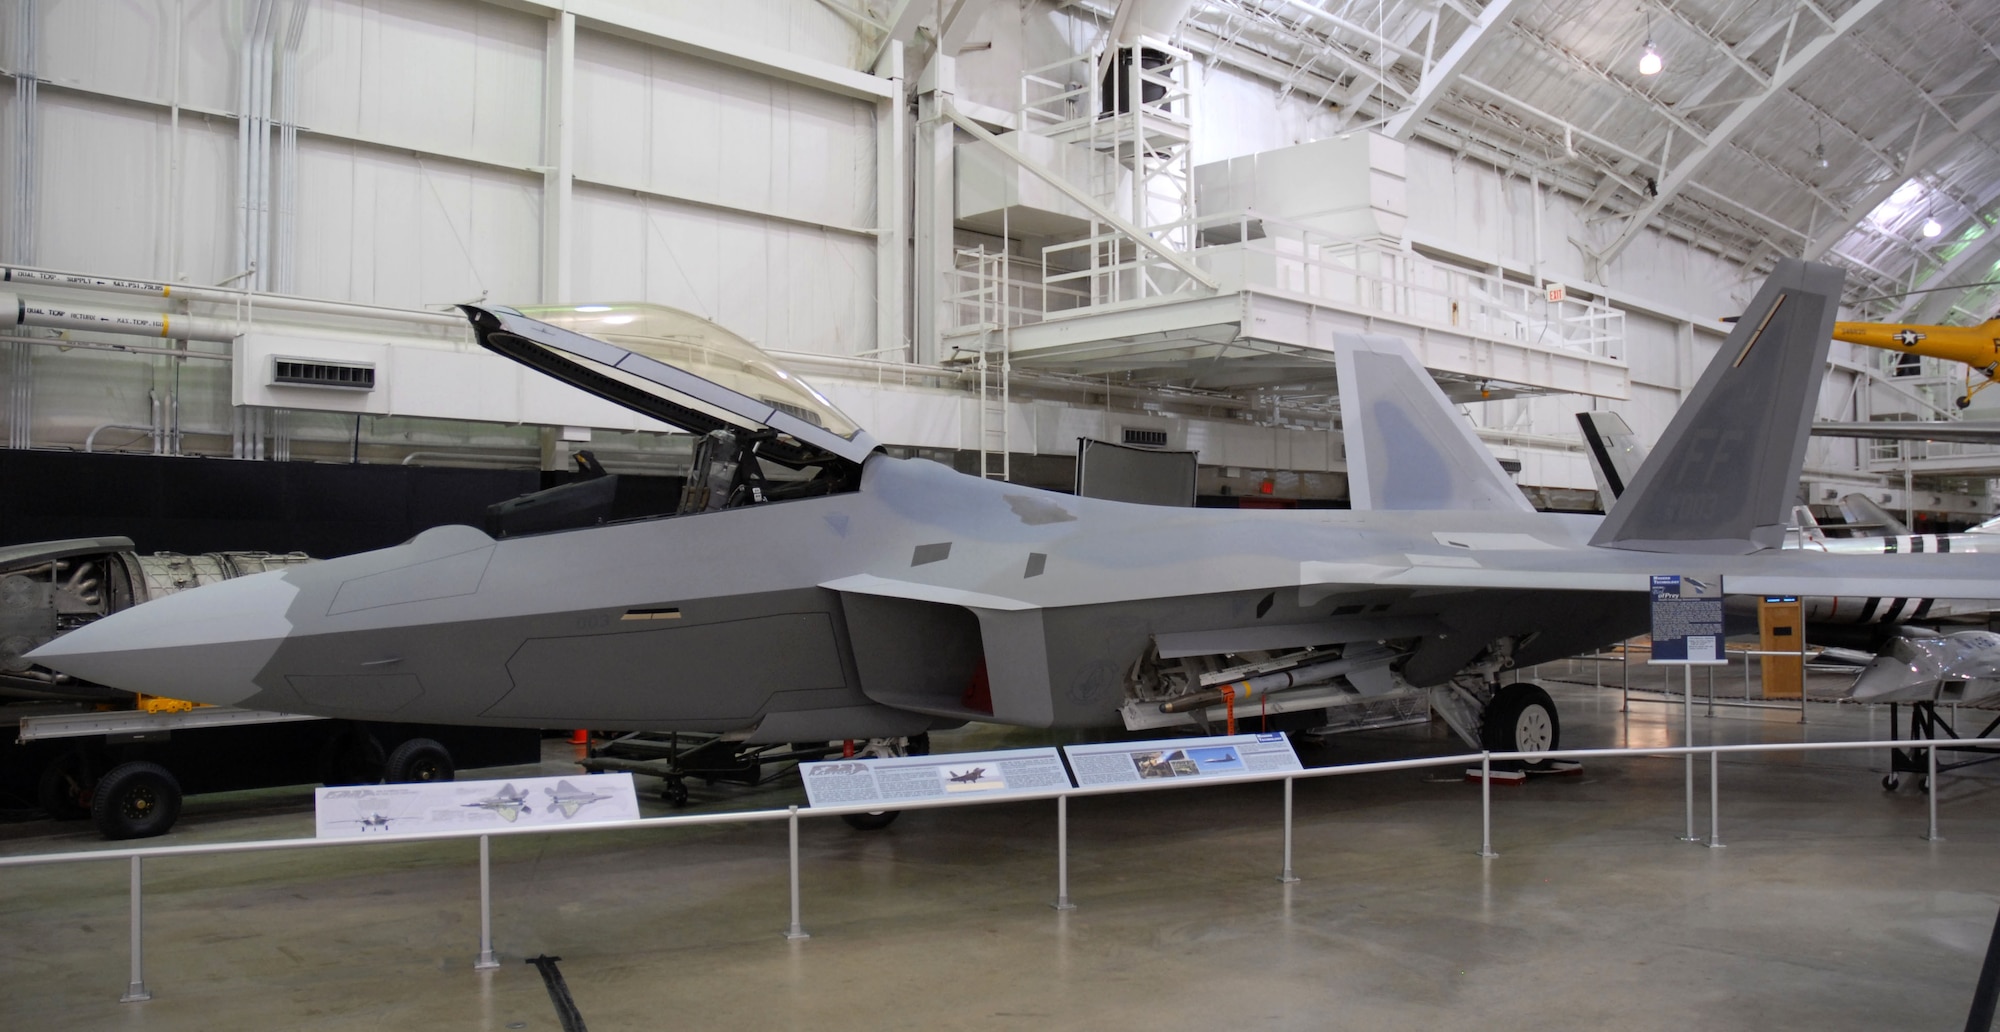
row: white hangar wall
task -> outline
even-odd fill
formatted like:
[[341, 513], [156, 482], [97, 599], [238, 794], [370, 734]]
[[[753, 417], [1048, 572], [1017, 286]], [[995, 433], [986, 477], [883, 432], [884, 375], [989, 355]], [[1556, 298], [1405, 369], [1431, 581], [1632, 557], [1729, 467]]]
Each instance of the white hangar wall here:
[[593, 32], [578, 32], [576, 51], [576, 118], [577, 230], [571, 247], [575, 299], [646, 299], [696, 311], [764, 344], [786, 350], [849, 355], [874, 348], [875, 105]]
[[[892, 108], [855, 81], [875, 47], [836, 6], [805, 0], [310, 0], [298, 43], [295, 156], [279, 155], [298, 189], [274, 216], [292, 237], [271, 285], [297, 294], [412, 308], [480, 297], [515, 303], [555, 299], [546, 284], [567, 280], [562, 300], [652, 300], [701, 312], [774, 349], [840, 356], [872, 353], [901, 332], [899, 266], [910, 243], [877, 208], [896, 169], [882, 166], [878, 121]], [[197, 283], [221, 283], [245, 271], [236, 243], [238, 117], [245, 21], [258, 0], [42, 0], [33, 57], [0, 40], [0, 62], [32, 65], [40, 87], [33, 265]], [[1721, 335], [1716, 323], [1757, 286], [1736, 265], [1676, 240], [1646, 232], [1593, 282], [1577, 241], [1603, 235], [1577, 198], [1543, 186], [1538, 256], [1534, 190], [1525, 176], [1420, 140], [1409, 147], [1410, 241], [1426, 253], [1525, 280], [1538, 272], [1624, 308], [1633, 399], [1615, 405], [1646, 439], [1658, 435]], [[1321, 139], [1340, 130], [1339, 116], [1303, 86], [1294, 91], [1226, 64], [1196, 60], [1194, 162], [1201, 163]], [[993, 124], [1012, 120], [1021, 70], [1086, 50], [1098, 29], [1085, 4], [999, 3], [989, 7], [957, 65], [961, 106]], [[41, 417], [73, 423], [144, 422], [166, 375], [157, 362], [33, 348]], [[1496, 446], [1530, 449], [1575, 436], [1573, 414], [1589, 400], [1557, 396], [1469, 406]], [[183, 370], [183, 414], [225, 426], [231, 415], [221, 366]], [[1853, 373], [1835, 372], [1822, 401], [1823, 416], [1851, 418]], [[1815, 440], [1809, 464], [1854, 470], [1854, 445]], [[1588, 486], [1575, 463], [1539, 463], [1553, 485]], [[567, 64], [559, 37], [565, 8], [576, 26]], [[0, 0], [0, 26], [12, 27], [21, 0]], [[13, 90], [0, 90], [0, 120], [18, 116]], [[567, 203], [556, 202], [558, 167], [570, 172]], [[550, 111], [570, 111], [566, 135]], [[275, 0], [281, 24], [294, 4]]]
[[[851, 65], [862, 45], [848, 20], [816, 3], [734, 0], [730, 3], [569, 3], [581, 15], [574, 48], [570, 299], [653, 300], [701, 311], [774, 348], [840, 354], [875, 347], [875, 105], [611, 33], [609, 22], [667, 23], [798, 58]], [[402, 307], [435, 306], [482, 296], [498, 302], [543, 302], [549, 163], [550, 11], [469, 0], [311, 0], [298, 42], [296, 200], [276, 215], [296, 232], [294, 255], [267, 285], [290, 293]], [[237, 246], [237, 125], [244, 23], [255, 2], [40, 2], [32, 67], [39, 78], [34, 251], [32, 265], [213, 285], [245, 271]], [[12, 29], [20, 0], [0, 0], [0, 24]], [[0, 91], [8, 124], [16, 117], [13, 90]], [[295, 5], [274, 4], [281, 30]], [[271, 112], [283, 108], [281, 73]], [[0, 60], [17, 61], [9, 39]]]

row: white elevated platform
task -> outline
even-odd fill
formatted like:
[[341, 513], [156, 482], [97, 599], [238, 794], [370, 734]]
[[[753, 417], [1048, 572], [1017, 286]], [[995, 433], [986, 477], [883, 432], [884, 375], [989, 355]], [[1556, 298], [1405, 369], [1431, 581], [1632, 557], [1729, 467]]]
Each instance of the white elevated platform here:
[[[1218, 242], [1186, 253], [1218, 286], [1212, 291], [1148, 252], [1117, 262], [1104, 262], [1111, 236], [1052, 246], [1044, 253], [1043, 311], [1010, 310], [1009, 358], [1018, 367], [1220, 390], [1279, 388], [1298, 394], [1333, 388], [1334, 335], [1339, 332], [1382, 332], [1403, 337], [1454, 399], [1466, 401], [1528, 394], [1575, 393], [1616, 400], [1630, 397], [1630, 376], [1623, 354], [1623, 314], [1600, 302], [1567, 298], [1551, 302], [1539, 289], [1429, 259], [1388, 243], [1336, 238], [1311, 228], [1240, 214], [1154, 230]], [[994, 330], [992, 312], [947, 334], [944, 344], [977, 351]]]

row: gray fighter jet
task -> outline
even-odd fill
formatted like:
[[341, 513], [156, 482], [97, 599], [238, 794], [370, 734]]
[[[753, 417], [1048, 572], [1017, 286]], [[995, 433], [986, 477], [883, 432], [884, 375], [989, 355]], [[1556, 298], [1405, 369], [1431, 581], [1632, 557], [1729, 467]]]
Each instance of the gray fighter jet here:
[[1948, 631], [1905, 625], [1887, 642], [1881, 653], [1869, 662], [1852, 686], [1851, 697], [1861, 702], [1971, 703], [2000, 693], [2000, 635], [1986, 630]]
[[572, 818], [583, 808], [595, 802], [613, 798], [611, 795], [580, 789], [567, 780], [561, 780], [555, 788], [543, 788], [544, 793], [550, 797], [549, 812], [559, 812], [565, 819]]
[[[1797, 533], [1786, 536], [1784, 547], [1839, 554], [1950, 553], [2000, 553], [2000, 538], [1976, 527], [1960, 534], [1915, 534], [1863, 494], [1849, 494], [1839, 503], [1850, 524], [1888, 532], [1847, 538], [1828, 536], [1806, 506], [1793, 506]], [[1876, 647], [1890, 630], [1911, 621], [1982, 617], [1994, 607], [1984, 599], [1941, 599], [1912, 596], [1894, 597], [1801, 596], [1811, 641]], [[1602, 498], [1618, 499], [1649, 453], [1619, 414], [1604, 411], [1576, 413]], [[1740, 597], [1727, 600], [1732, 634], [1740, 628], [1755, 630], [1756, 599]]]
[[527, 802], [527, 793], [508, 783], [494, 794], [471, 803], [459, 804], [466, 808], [477, 808], [492, 811], [510, 823], [515, 822], [523, 812], [532, 813], [534, 809]]
[[[2000, 595], [2000, 556], [1832, 556], [1780, 549], [1842, 282], [1839, 270], [1785, 260], [1766, 283], [1633, 483], [1607, 517], [1536, 513], [1401, 341], [1374, 334], [1334, 338], [1353, 510], [1265, 511], [1155, 507], [1055, 494], [890, 456], [823, 397], [740, 337], [688, 314], [649, 306], [465, 307], [482, 346], [702, 438], [679, 511], [609, 523], [612, 476], [580, 481], [515, 506], [487, 532], [461, 525], [431, 530], [400, 546], [197, 589], [116, 614], [41, 646], [33, 660], [99, 683], [209, 702], [341, 717], [517, 726], [680, 729], [725, 733], [749, 742], [896, 738], [974, 720], [1042, 727], [1148, 727], [1270, 715], [1312, 723], [1332, 706], [1422, 690], [1467, 740], [1497, 749], [1557, 747], [1559, 727], [1549, 696], [1533, 684], [1498, 685], [1501, 670], [1578, 654], [1646, 630], [1649, 574], [1723, 575], [1726, 590], [1749, 593], [1972, 598]], [[1233, 685], [1254, 678], [1258, 701], [1247, 709]]]

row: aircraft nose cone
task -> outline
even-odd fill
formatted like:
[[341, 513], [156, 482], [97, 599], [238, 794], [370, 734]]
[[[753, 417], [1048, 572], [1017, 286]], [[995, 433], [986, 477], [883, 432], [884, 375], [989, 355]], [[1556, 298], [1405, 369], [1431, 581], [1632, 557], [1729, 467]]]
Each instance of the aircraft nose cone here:
[[1850, 696], [1855, 701], [1885, 701], [1892, 697], [1903, 697], [1914, 690], [1927, 688], [1938, 680], [1935, 675], [1906, 660], [1885, 656], [1877, 656], [1863, 671], [1855, 681]]
[[143, 603], [62, 635], [27, 654], [27, 658], [72, 676], [118, 689], [221, 705], [234, 705], [261, 690], [254, 681], [292, 627], [285, 614], [298, 591], [277, 571], [200, 587]]

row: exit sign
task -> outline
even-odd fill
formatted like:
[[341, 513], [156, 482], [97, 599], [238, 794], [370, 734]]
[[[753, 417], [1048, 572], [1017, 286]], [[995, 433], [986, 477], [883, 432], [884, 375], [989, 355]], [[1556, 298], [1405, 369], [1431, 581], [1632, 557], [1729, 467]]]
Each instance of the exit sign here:
[[1566, 297], [1566, 291], [1563, 285], [1550, 285], [1546, 287], [1546, 300], [1550, 303], [1558, 303], [1564, 301]]

